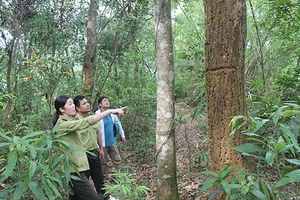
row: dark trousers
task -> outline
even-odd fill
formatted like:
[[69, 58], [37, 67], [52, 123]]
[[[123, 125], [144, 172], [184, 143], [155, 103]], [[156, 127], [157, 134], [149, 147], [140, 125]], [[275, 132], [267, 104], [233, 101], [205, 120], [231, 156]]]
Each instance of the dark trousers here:
[[104, 186], [104, 176], [103, 176], [101, 164], [97, 149], [93, 151], [89, 151], [94, 154], [96, 155], [92, 155], [88, 153], [87, 152], [87, 156], [89, 164], [90, 170], [88, 175], [90, 175], [93, 181], [95, 188], [97, 192], [100, 196], [104, 196], [105, 191]]
[[94, 189], [86, 175], [87, 171], [83, 172], [80, 172], [79, 175], [76, 173], [72, 173], [72, 175], [76, 176], [79, 178], [78, 180], [72, 179], [71, 180], [70, 186], [74, 194], [69, 196], [69, 199], [72, 200], [101, 200], [99, 196]]

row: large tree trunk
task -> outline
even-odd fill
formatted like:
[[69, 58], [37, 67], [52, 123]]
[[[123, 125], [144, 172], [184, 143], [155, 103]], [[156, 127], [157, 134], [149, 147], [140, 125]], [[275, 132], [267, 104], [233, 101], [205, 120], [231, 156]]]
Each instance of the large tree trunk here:
[[222, 165], [229, 162], [235, 169], [239, 166], [243, 166], [243, 159], [240, 153], [232, 150], [232, 147], [240, 145], [243, 141], [242, 133], [236, 133], [232, 141], [226, 147], [225, 144], [229, 137], [231, 130], [229, 124], [233, 116], [238, 115], [246, 115], [246, 109], [244, 85], [244, 72], [246, 29], [246, 4], [245, 0], [230, 0], [226, 1], [212, 0], [205, 0], [206, 28], [205, 32], [206, 36], [205, 50], [206, 60], [206, 80], [207, 112], [207, 118], [212, 170], [219, 172]]
[[84, 68], [83, 66], [84, 74], [84, 89], [83, 93], [87, 98], [91, 99], [94, 86], [94, 70], [93, 68], [94, 62], [96, 55], [97, 37], [96, 32], [96, 21], [98, 13], [97, 8], [98, 10], [98, 1], [96, 0], [90, 0], [90, 7], [88, 15], [87, 30], [87, 41], [84, 60]]
[[175, 138], [174, 117], [175, 113], [174, 104], [174, 69], [172, 35], [171, 10], [171, 5], [170, 0], [155, 0], [155, 12], [154, 16], [156, 36], [156, 55], [157, 77], [157, 108], [156, 139], [157, 165], [158, 171], [156, 197], [157, 200], [175, 200], [179, 199], [176, 175], [176, 153]]

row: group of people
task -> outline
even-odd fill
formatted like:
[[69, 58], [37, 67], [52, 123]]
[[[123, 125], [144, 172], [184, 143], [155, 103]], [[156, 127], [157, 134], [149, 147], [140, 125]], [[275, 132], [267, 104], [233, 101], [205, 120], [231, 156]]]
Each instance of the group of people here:
[[[126, 107], [115, 109], [109, 109], [110, 106], [109, 99], [105, 96], [99, 98], [98, 103], [100, 108], [94, 115], [90, 115], [91, 108], [87, 99], [83, 96], [79, 95], [73, 99], [68, 96], [63, 95], [56, 98], [55, 103], [55, 107], [56, 111], [53, 117], [53, 132], [61, 135], [61, 139], [69, 143], [73, 148], [68, 154], [70, 161], [69, 167], [72, 175], [79, 178], [72, 178], [69, 183], [72, 193], [69, 194], [69, 200], [111, 200], [116, 199], [110, 195], [105, 194], [105, 181], [108, 177], [109, 173], [107, 162], [109, 156], [115, 168], [118, 169], [121, 162], [120, 154], [116, 144], [113, 127], [115, 122], [120, 126], [119, 133], [121, 135], [123, 144], [126, 144], [126, 140], [122, 126], [117, 116], [122, 116]], [[91, 177], [94, 183], [94, 187], [90, 184], [89, 177]]]

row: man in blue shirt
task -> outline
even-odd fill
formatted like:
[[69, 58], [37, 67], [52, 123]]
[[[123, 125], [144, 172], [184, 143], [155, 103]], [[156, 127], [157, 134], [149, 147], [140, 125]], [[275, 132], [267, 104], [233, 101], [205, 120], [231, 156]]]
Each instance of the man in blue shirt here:
[[[117, 116], [113, 114], [111, 114], [99, 121], [100, 125], [101, 125], [100, 132], [102, 139], [104, 154], [104, 159], [101, 160], [103, 174], [105, 179], [109, 179], [108, 178], [109, 171], [107, 163], [108, 156], [109, 156], [115, 168], [119, 170], [121, 162], [121, 157], [117, 146], [113, 128], [114, 124], [115, 123], [119, 125], [119, 133], [121, 136], [123, 145], [124, 144], [126, 144], [126, 140], [123, 128]], [[98, 104], [100, 108], [100, 109], [96, 111], [96, 113], [100, 113], [105, 111], [109, 109], [110, 105], [110, 103], [108, 97], [104, 96], [103, 96], [98, 99]]]

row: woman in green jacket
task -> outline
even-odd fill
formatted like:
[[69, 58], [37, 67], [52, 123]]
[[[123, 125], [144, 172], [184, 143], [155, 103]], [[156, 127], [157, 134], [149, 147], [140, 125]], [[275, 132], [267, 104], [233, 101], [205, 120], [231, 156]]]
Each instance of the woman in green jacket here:
[[[75, 106], [71, 97], [63, 95], [56, 98], [55, 102], [55, 106], [56, 112], [53, 117], [53, 121], [54, 131], [57, 134], [61, 134], [60, 140], [61, 139], [69, 143], [74, 149], [68, 154], [70, 159], [70, 166], [69, 166], [71, 174], [76, 176], [80, 179], [71, 179], [70, 186], [74, 194], [74, 196], [70, 199], [77, 200], [101, 200], [96, 192], [85, 175], [89, 171], [89, 166], [86, 154], [83, 147], [78, 135], [77, 134], [77, 130], [85, 129], [93, 125], [103, 118], [110, 114], [118, 114], [119, 116], [123, 116], [125, 107], [118, 109], [111, 109], [106, 111], [99, 114], [92, 115], [83, 119], [77, 120], [75, 119], [76, 113]], [[78, 175], [77, 170], [79, 173]]]

